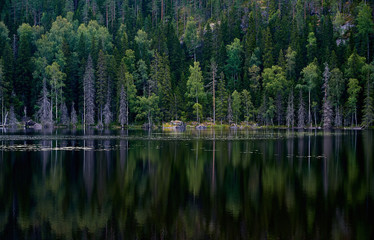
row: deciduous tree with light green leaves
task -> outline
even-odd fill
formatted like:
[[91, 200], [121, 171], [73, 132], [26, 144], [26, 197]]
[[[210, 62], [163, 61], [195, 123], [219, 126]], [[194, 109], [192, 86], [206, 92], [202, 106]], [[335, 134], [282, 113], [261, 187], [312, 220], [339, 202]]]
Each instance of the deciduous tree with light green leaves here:
[[233, 115], [236, 125], [240, 120], [241, 108], [241, 98], [240, 93], [239, 93], [235, 90], [232, 94], [232, 107]]
[[[194, 66], [190, 66], [190, 77], [188, 78], [187, 85], [187, 91], [186, 96], [191, 99], [195, 99], [195, 103], [199, 104], [199, 99], [202, 100], [205, 98], [205, 94], [204, 89], [202, 72], [200, 66], [199, 62], [194, 62]], [[199, 109], [197, 106], [196, 111], [196, 118], [198, 122], [199, 120]]]
[[318, 72], [318, 68], [315, 62], [312, 62], [306, 67], [302, 70], [303, 79], [303, 83], [302, 85], [308, 92], [308, 120], [307, 118], [308, 124], [312, 125], [312, 121], [311, 104], [311, 93], [314, 88], [315, 88], [316, 84], [316, 80], [317, 80], [319, 76]]
[[351, 78], [350, 78], [348, 82], [348, 90], [347, 88], [348, 96], [349, 96], [346, 105], [347, 103], [348, 112], [351, 116], [351, 125], [355, 124], [357, 127], [357, 107], [358, 95], [361, 90], [361, 88], [357, 79]]
[[189, 51], [193, 56], [194, 61], [196, 62], [196, 50], [198, 43], [197, 24], [193, 17], [190, 17], [187, 22], [185, 31], [184, 36], [184, 40]]
[[[281, 122], [282, 110], [282, 99], [289, 84], [285, 76], [285, 74], [284, 70], [280, 67], [276, 65], [269, 68], [264, 69], [262, 76], [263, 80], [263, 86], [268, 97], [274, 99], [275, 98], [277, 102], [276, 104], [278, 107], [276, 108], [277, 116], [278, 116], [277, 121], [277, 122], [279, 126]], [[269, 98], [269, 100], [269, 105], [271, 102]], [[274, 102], [273, 100], [271, 101]]]
[[370, 35], [374, 33], [374, 25], [372, 13], [372, 10], [369, 5], [363, 2], [358, 6], [359, 13], [358, 11], [357, 22], [357, 28], [359, 36], [359, 38], [364, 49], [365, 48], [366, 48], [367, 60], [370, 60]]
[[[55, 62], [53, 62], [52, 65], [47, 66], [46, 69], [46, 73], [49, 79], [49, 80], [51, 87], [51, 112], [54, 106], [55, 110], [55, 120], [57, 123], [58, 119], [58, 108], [59, 104], [61, 104], [63, 100], [63, 87], [65, 86], [64, 81], [66, 77], [66, 74], [60, 71], [60, 66]], [[54, 103], [53, 101], [54, 98]]]
[[156, 115], [158, 114], [159, 110], [158, 103], [159, 105], [159, 97], [154, 94], [151, 94], [153, 95], [147, 97], [145, 96], [140, 97], [139, 95], [137, 98], [137, 104], [136, 109], [135, 109], [137, 113], [136, 118], [138, 120], [146, 119], [148, 123], [148, 127], [151, 128]]

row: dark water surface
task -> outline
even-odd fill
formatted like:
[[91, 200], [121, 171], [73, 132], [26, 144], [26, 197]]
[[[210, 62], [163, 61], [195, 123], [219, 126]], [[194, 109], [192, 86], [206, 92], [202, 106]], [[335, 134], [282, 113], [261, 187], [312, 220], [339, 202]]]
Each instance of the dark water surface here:
[[131, 131], [75, 131], [60, 130], [51, 132], [8, 132], [0, 134], [0, 239], [317, 239], [374, 239], [374, 131], [289, 131], [285, 130], [265, 131], [188, 131], [183, 133]]

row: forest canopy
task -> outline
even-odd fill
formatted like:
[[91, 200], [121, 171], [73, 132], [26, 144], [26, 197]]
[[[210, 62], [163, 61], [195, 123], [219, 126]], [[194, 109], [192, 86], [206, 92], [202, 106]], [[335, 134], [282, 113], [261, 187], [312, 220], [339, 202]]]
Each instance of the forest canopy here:
[[359, 125], [366, 127], [374, 124], [374, 43], [373, 2], [353, 0], [240, 0], [236, 1], [220, 0], [42, 0], [6, 0], [0, 2], [0, 92], [2, 125], [15, 125], [18, 120], [33, 119], [45, 125], [56, 124], [80, 124], [106, 126], [113, 124], [124, 126], [131, 124], [156, 124], [177, 119], [185, 121], [213, 121], [219, 123], [252, 123], [293, 127], [322, 126], [326, 128]]

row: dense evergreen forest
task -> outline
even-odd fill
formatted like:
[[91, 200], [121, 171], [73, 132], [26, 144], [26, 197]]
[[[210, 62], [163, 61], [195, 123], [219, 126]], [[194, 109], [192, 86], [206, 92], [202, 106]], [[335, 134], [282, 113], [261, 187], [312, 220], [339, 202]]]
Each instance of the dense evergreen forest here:
[[374, 123], [374, 44], [373, 1], [343, 0], [113, 0], [5, 0], [0, 2], [0, 92], [2, 125], [13, 125], [30, 118], [47, 125], [58, 124], [78, 124], [106, 126], [112, 124], [118, 125], [163, 123], [177, 118], [186, 121], [213, 121], [217, 123], [257, 123], [261, 125], [279, 125], [291, 127], [322, 126], [327, 128], [360, 125], [366, 127]]

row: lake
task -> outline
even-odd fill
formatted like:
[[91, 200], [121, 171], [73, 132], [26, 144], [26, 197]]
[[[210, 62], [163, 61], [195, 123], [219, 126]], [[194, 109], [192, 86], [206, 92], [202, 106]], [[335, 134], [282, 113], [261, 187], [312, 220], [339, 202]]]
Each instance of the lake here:
[[374, 239], [374, 131], [330, 131], [250, 130], [205, 130], [201, 131], [189, 130], [184, 132], [87, 130], [83, 132], [70, 130], [53, 130], [41, 132], [26, 131], [2, 132], [0, 138], [0, 239]]

